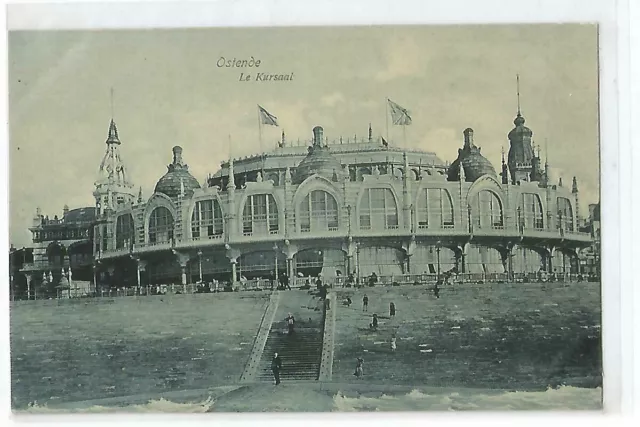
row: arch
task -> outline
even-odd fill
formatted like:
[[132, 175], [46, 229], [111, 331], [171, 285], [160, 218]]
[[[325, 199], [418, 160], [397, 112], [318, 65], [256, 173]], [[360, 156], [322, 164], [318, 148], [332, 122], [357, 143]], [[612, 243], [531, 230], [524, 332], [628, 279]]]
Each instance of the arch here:
[[480, 229], [500, 229], [504, 228], [504, 216], [502, 200], [495, 191], [488, 189], [481, 189], [468, 200], [472, 219], [472, 224]]
[[552, 273], [559, 274], [578, 274], [578, 261], [577, 256], [575, 252], [571, 250], [562, 248], [556, 248], [552, 256]]
[[298, 213], [297, 217], [299, 226], [299, 232], [335, 231], [339, 229], [339, 214], [338, 203], [335, 197], [324, 189], [316, 189], [309, 192], [302, 200], [297, 207]]
[[532, 248], [516, 245], [512, 252], [512, 266], [513, 272], [517, 274], [519, 273], [523, 274], [536, 273], [546, 270], [543, 256], [540, 250]]
[[135, 239], [135, 229], [133, 217], [131, 213], [126, 213], [128, 214], [119, 215], [116, 220], [116, 244], [115, 248], [118, 249], [130, 248], [133, 246]]
[[376, 273], [376, 275], [397, 275], [404, 274], [405, 251], [397, 248], [388, 246], [366, 246], [358, 248], [357, 255], [357, 265], [360, 277], [365, 277], [371, 275], [371, 273]]
[[347, 269], [346, 255], [343, 250], [334, 248], [309, 248], [298, 251], [294, 256], [294, 274], [306, 277], [316, 277], [320, 275], [323, 277], [335, 277], [348, 274]]
[[259, 193], [249, 195], [245, 198], [242, 213], [242, 232], [245, 236], [256, 235], [262, 235], [277, 234], [279, 231], [280, 218], [279, 217], [279, 209], [274, 195], [270, 193]]
[[483, 273], [487, 274], [492, 273], [505, 273], [507, 270], [506, 265], [504, 264], [502, 256], [499, 251], [495, 248], [488, 246], [476, 244], [470, 244], [467, 249], [465, 260], [466, 270], [467, 273]]
[[397, 229], [399, 225], [398, 205], [396, 196], [390, 188], [371, 187], [365, 188], [360, 196], [358, 204], [359, 222], [359, 228], [363, 230]]
[[441, 246], [439, 256], [437, 245], [423, 245], [421, 244], [416, 246], [411, 257], [411, 272], [414, 274], [426, 273], [427, 274], [437, 274], [439, 265], [441, 274], [442, 273], [453, 270], [456, 266], [456, 256], [454, 250], [445, 246]]
[[394, 168], [393, 171], [393, 176], [398, 179], [402, 179], [404, 175], [404, 173], [403, 168]]
[[207, 238], [209, 239], [222, 237], [224, 228], [223, 219], [223, 215], [218, 198], [213, 198], [196, 201], [191, 212], [190, 226], [191, 238], [194, 239]]
[[454, 228], [454, 213], [453, 200], [448, 189], [439, 187], [440, 188], [420, 188], [418, 193], [416, 207], [416, 216], [419, 229], [425, 229], [430, 228], [434, 229], [450, 228]]
[[174, 237], [174, 221], [175, 221], [173, 213], [166, 206], [157, 206], [151, 211], [147, 225], [147, 229], [148, 243], [154, 244], [171, 243]]
[[242, 254], [238, 258], [238, 271], [240, 276], [243, 276], [248, 279], [259, 278], [269, 278], [275, 275], [276, 256], [278, 261], [278, 273], [281, 274], [286, 272], [286, 256], [280, 251], [268, 250], [266, 251], [255, 251]]
[[414, 181], [418, 181], [420, 178], [420, 171], [417, 169], [411, 169], [412, 175], [411, 173], [412, 178]]
[[46, 251], [47, 259], [50, 265], [59, 266], [63, 265], [64, 259], [67, 253], [65, 246], [56, 241], [50, 243], [47, 247]]
[[573, 209], [571, 201], [565, 197], [557, 197], [557, 206], [558, 210], [557, 217], [557, 228], [564, 231], [569, 232], [573, 232], [575, 228], [575, 224], [573, 214]]
[[519, 223], [521, 227], [528, 229], [535, 229], [540, 230], [544, 228], [544, 214], [542, 202], [540, 196], [536, 193], [522, 193], [520, 199], [520, 205], [519, 203], [520, 212]]
[[70, 265], [73, 269], [84, 266], [91, 265], [93, 261], [92, 243], [88, 240], [84, 240], [82, 241], [76, 242], [69, 246], [67, 251], [69, 258]]

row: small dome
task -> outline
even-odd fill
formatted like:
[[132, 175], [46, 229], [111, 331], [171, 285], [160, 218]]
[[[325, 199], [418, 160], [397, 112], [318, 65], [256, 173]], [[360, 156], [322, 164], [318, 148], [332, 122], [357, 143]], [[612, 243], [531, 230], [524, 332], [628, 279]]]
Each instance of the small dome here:
[[317, 174], [333, 181], [339, 180], [344, 174], [343, 167], [339, 160], [332, 155], [329, 148], [323, 145], [323, 131], [322, 127], [318, 126], [313, 129], [314, 137], [313, 145], [309, 149], [309, 153], [297, 167], [293, 175], [292, 180], [292, 184], [299, 184], [312, 175]]
[[70, 210], [64, 215], [64, 221], [67, 223], [76, 222], [87, 223], [92, 223], [95, 219], [96, 207], [85, 207], [83, 208], [78, 208]]
[[188, 166], [182, 162], [182, 148], [178, 146], [173, 148], [173, 163], [168, 166], [168, 172], [156, 183], [155, 192], [162, 193], [171, 198], [175, 198], [179, 196], [183, 190], [185, 198], [193, 195], [194, 190], [200, 188], [200, 184], [188, 171]]
[[482, 155], [479, 148], [473, 144], [473, 129], [467, 128], [464, 133], [465, 144], [463, 148], [458, 150], [458, 157], [450, 166], [447, 173], [447, 177], [448, 181], [460, 181], [460, 163], [462, 163], [466, 182], [473, 182], [483, 175], [490, 175], [497, 178], [496, 172], [491, 162]]

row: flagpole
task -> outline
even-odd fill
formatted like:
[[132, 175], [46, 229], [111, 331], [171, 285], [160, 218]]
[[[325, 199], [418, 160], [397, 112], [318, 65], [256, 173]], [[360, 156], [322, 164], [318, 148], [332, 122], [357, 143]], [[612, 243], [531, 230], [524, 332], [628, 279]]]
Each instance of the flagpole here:
[[388, 110], [389, 100], [387, 97], [385, 104], [386, 108], [386, 116], [385, 114], [386, 122], [386, 127], [387, 145], [389, 142], [389, 129], [388, 122], [389, 114]]
[[258, 105], [258, 116], [259, 134], [259, 138], [260, 150], [261, 154], [263, 152], [262, 137], [262, 122], [260, 108]]
[[403, 124], [403, 135], [404, 143], [404, 147], [405, 151], [407, 149], [406, 132], [406, 126], [407, 125]]

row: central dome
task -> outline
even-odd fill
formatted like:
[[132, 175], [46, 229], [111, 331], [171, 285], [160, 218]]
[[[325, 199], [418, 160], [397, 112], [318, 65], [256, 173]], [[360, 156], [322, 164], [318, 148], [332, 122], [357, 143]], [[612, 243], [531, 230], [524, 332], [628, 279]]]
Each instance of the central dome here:
[[448, 181], [460, 181], [460, 163], [462, 163], [466, 182], [473, 182], [484, 175], [490, 175], [497, 178], [495, 170], [491, 162], [484, 157], [480, 152], [480, 148], [474, 145], [473, 140], [473, 130], [469, 128], [464, 131], [465, 143], [463, 149], [459, 149], [458, 157], [450, 166], [448, 170]]
[[178, 146], [173, 148], [173, 163], [168, 166], [168, 172], [156, 183], [155, 192], [164, 194], [172, 198], [176, 198], [184, 191], [183, 197], [189, 197], [193, 195], [195, 189], [201, 188], [199, 182], [189, 173], [187, 165], [182, 162], [182, 148]]
[[309, 177], [316, 174], [324, 177], [330, 180], [335, 181], [340, 180], [344, 174], [342, 165], [330, 152], [329, 146], [323, 145], [323, 128], [318, 126], [313, 129], [314, 138], [312, 146], [308, 148], [309, 152], [297, 167], [292, 177], [292, 184], [300, 184]]

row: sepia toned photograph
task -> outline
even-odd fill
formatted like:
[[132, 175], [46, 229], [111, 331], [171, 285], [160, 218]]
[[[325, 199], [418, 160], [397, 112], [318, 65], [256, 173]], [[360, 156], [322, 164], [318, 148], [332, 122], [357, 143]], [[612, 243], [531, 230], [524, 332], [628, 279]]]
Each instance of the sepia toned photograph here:
[[450, 25], [82, 30], [14, 30], [8, 32], [9, 144], [9, 256], [11, 403], [14, 414], [166, 412], [293, 412], [603, 410], [598, 26], [594, 24], [516, 24], [512, 25]]

